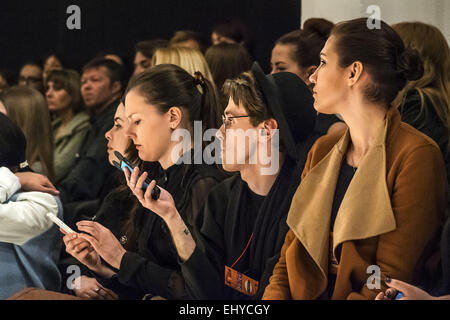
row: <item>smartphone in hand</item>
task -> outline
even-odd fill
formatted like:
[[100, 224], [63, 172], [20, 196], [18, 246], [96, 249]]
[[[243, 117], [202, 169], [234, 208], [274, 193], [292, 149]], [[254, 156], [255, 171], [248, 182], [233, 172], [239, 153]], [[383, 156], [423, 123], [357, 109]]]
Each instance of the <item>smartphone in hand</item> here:
[[[131, 173], [135, 167], [136, 166], [132, 163], [119, 152], [115, 151], [114, 153], [118, 159], [119, 159], [120, 163], [113, 161], [114, 166], [121, 170], [124, 172], [126, 167], [129, 171]], [[160, 196], [160, 192], [161, 192], [158, 186], [155, 186], [151, 192], [151, 198], [154, 200], [158, 200]], [[142, 188], [144, 192], [145, 192], [149, 185], [151, 181], [148, 177], [144, 182]], [[138, 180], [140, 176], [141, 175], [139, 175]]]

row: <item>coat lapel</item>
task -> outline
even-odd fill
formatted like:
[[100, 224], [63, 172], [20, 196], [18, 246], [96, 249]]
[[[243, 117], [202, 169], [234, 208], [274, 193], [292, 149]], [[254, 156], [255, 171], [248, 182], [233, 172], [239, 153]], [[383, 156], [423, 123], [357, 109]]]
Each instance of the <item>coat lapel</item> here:
[[[388, 118], [378, 135], [375, 143], [362, 160], [346, 192], [337, 215], [333, 232], [333, 254], [338, 245], [346, 241], [370, 238], [396, 229], [396, 224], [386, 183], [386, 159], [385, 144], [390, 117], [388, 112]], [[320, 269], [322, 275], [326, 280], [328, 271], [330, 222], [331, 210], [337, 181], [340, 171], [342, 161], [350, 140], [350, 135], [348, 129], [343, 136], [327, 155], [310, 170], [302, 181], [293, 198], [287, 220], [289, 226], [308, 253]]]

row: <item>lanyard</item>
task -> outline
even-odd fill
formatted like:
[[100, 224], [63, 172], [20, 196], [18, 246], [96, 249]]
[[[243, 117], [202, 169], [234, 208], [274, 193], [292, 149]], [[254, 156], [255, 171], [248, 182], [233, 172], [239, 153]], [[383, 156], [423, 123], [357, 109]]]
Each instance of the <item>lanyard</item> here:
[[232, 269], [237, 263], [243, 256], [247, 250], [253, 237], [254, 233], [252, 233], [250, 238], [244, 250], [236, 261], [235, 261], [231, 267]]

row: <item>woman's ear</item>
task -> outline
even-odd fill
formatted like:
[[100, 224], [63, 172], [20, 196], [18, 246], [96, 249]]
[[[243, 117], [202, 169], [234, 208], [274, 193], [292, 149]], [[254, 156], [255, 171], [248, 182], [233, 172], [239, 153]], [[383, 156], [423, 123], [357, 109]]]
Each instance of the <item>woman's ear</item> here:
[[360, 61], [356, 61], [351, 64], [351, 65], [347, 67], [347, 80], [348, 86], [352, 86], [356, 84], [361, 77], [363, 73], [364, 69], [363, 65]]
[[167, 114], [169, 117], [169, 125], [170, 129], [174, 130], [177, 129], [181, 122], [183, 117], [183, 113], [180, 107], [179, 107], [173, 106], [175, 107], [171, 107], [168, 111]]

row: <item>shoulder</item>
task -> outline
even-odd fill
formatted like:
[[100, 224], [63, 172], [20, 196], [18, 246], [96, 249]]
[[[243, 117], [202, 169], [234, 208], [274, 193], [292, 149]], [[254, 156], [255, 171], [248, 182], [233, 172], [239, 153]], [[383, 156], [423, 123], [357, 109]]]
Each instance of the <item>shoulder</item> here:
[[415, 151], [425, 149], [432, 153], [436, 152], [440, 154], [441, 153], [438, 145], [433, 139], [416, 129], [408, 123], [401, 122], [398, 128], [395, 133], [388, 137], [387, 146], [387, 153], [394, 153], [400, 155], [404, 153], [408, 154]]

